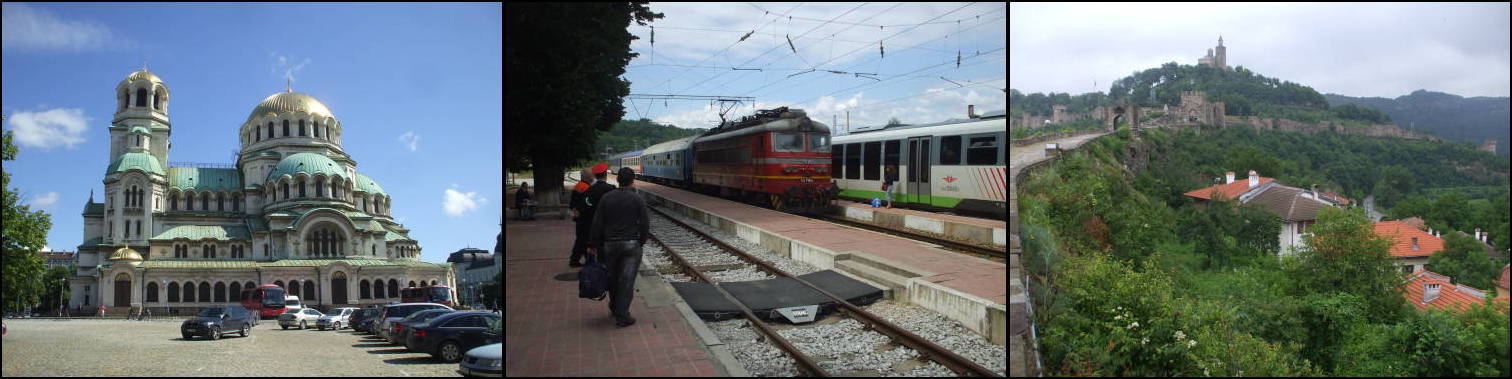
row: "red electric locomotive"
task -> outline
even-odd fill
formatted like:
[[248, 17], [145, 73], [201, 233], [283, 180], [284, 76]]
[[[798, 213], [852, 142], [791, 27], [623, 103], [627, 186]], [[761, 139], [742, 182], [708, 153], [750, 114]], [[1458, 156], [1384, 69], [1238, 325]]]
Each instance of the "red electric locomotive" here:
[[809, 118], [803, 110], [783, 108], [759, 111], [754, 115], [727, 122], [695, 139], [692, 143], [694, 161], [692, 167], [694, 185], [707, 189], [717, 189], [723, 197], [741, 197], [767, 203], [779, 211], [805, 212], [828, 203], [834, 191], [829, 172], [830, 158], [830, 131], [827, 125]]

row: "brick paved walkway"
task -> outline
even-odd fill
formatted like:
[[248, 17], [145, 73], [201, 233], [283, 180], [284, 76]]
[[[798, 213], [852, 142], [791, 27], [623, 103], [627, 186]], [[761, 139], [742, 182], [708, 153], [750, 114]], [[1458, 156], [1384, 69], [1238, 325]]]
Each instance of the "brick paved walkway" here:
[[664, 301], [648, 300], [644, 291], [648, 278], [642, 277], [630, 311], [637, 324], [624, 328], [616, 328], [607, 308], [608, 301], [595, 301], [577, 298], [577, 281], [557, 281], [554, 276], [578, 271], [567, 266], [573, 235], [572, 221], [541, 218], [528, 222], [508, 221], [506, 225], [505, 274], [505, 376], [567, 376], [590, 377], [617, 376], [723, 376], [710, 353], [675, 308]]

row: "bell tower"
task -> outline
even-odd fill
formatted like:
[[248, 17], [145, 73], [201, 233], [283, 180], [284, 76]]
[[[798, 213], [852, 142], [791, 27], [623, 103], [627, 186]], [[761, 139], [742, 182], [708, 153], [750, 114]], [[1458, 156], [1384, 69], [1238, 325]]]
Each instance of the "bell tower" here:
[[1218, 41], [1218, 46], [1216, 46], [1214, 50], [1215, 56], [1215, 63], [1218, 68], [1227, 68], [1226, 59], [1226, 49], [1223, 45], [1223, 41], [1221, 35]]
[[110, 129], [111, 139], [110, 158], [114, 159], [122, 154], [133, 152], [146, 153], [155, 157], [160, 164], [166, 165], [169, 147], [168, 138], [171, 133], [171, 126], [168, 110], [171, 100], [171, 94], [165, 83], [157, 76], [149, 71], [144, 63], [142, 71], [133, 72], [120, 82], [115, 90], [117, 110], [114, 115]]

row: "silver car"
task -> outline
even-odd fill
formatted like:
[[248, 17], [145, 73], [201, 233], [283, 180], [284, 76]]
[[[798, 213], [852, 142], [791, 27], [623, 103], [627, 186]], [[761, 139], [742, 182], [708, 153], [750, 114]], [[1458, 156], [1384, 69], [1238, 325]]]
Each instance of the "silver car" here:
[[349, 317], [359, 310], [360, 308], [344, 307], [340, 308], [332, 309], [329, 314], [326, 314], [317, 320], [317, 329], [322, 331], [328, 328], [335, 330], [339, 330], [344, 326], [350, 326]]
[[300, 329], [304, 329], [308, 328], [308, 324], [317, 320], [324, 315], [317, 310], [310, 308], [302, 308], [300, 309], [291, 309], [282, 314], [278, 318], [278, 323], [282, 329], [286, 330], [290, 327], [296, 326]]
[[442, 304], [434, 303], [398, 303], [384, 306], [374, 325], [376, 335], [386, 340], [388, 339], [388, 330], [393, 323], [411, 314], [422, 310], [433, 309], [440, 309], [453, 310], [453, 308]]

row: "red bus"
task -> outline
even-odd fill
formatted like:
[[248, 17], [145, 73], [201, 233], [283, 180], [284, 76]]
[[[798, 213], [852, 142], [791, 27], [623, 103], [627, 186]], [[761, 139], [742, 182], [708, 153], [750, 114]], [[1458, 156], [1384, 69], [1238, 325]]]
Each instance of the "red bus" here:
[[436, 285], [435, 286], [415, 287], [410, 287], [401, 289], [401, 301], [406, 303], [417, 302], [428, 302], [442, 304], [451, 307], [455, 307], [451, 297], [450, 288], [446, 286]]
[[242, 291], [241, 302], [242, 306], [252, 313], [260, 315], [263, 318], [272, 318], [281, 315], [285, 310], [285, 290], [274, 284], [265, 284], [255, 288]]

